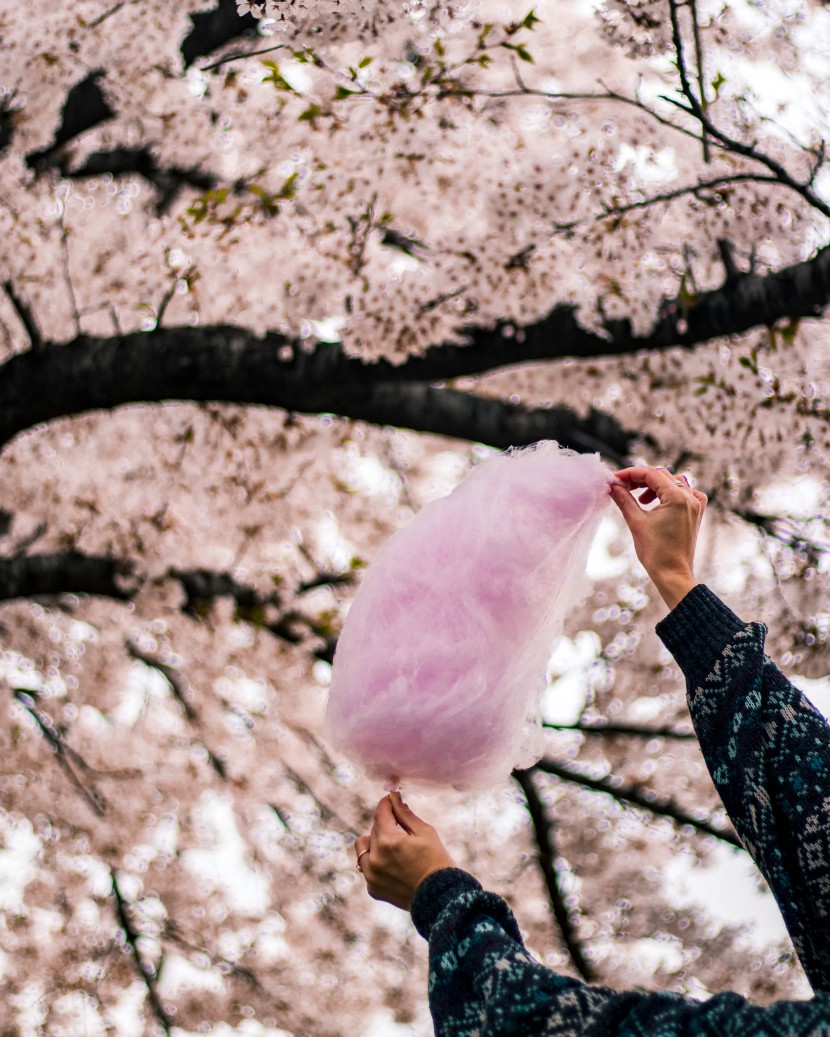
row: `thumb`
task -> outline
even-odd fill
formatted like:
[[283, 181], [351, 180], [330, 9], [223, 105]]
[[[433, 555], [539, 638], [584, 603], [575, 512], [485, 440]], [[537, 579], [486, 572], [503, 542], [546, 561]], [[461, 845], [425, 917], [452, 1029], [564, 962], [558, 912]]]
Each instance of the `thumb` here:
[[395, 791], [391, 793], [389, 798], [396, 821], [406, 831], [410, 834], [414, 834], [426, 827], [428, 824], [415, 814], [403, 801], [400, 792]]

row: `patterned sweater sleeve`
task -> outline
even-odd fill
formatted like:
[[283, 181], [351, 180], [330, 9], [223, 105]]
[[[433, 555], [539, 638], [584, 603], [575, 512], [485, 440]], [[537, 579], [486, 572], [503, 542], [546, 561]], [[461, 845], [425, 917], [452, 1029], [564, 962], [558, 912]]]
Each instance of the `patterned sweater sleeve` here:
[[689, 707], [702, 752], [714, 782], [739, 837], [772, 889], [806, 974], [815, 991], [830, 992], [830, 726], [807, 698], [786, 679], [763, 651], [767, 628], [761, 622], [744, 623], [704, 585], [697, 585], [657, 627], [657, 633], [674, 656], [686, 677]]
[[[525, 949], [515, 918], [504, 899], [483, 889], [474, 877], [459, 869], [449, 868], [432, 874], [420, 885], [412, 902], [412, 918], [417, 931], [429, 941], [429, 1003], [437, 1037], [506, 1037], [546, 1034], [579, 1037], [593, 1033], [596, 1023], [625, 1014], [630, 1000], [638, 1001], [642, 995], [618, 993], [558, 975], [537, 962]], [[611, 1024], [595, 1032], [609, 1035], [615, 1032]]]
[[720, 993], [701, 1003], [674, 993], [621, 992], [562, 976], [540, 965], [525, 949], [514, 917], [504, 899], [483, 890], [477, 880], [464, 871], [452, 868], [433, 873], [419, 887], [412, 903], [412, 918], [417, 929], [429, 942], [429, 1004], [437, 1037], [751, 1037], [830, 1037], [830, 996], [819, 994], [810, 1002], [781, 1001], [766, 1007], [754, 1006], [735, 993]]

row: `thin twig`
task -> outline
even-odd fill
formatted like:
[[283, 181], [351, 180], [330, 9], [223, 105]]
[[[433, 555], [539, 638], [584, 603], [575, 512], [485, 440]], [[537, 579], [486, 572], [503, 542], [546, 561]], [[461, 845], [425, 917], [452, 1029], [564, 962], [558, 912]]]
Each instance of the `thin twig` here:
[[121, 2], [116, 3], [114, 6], [89, 23], [85, 27], [86, 31], [94, 30], [96, 28], [106, 20], [117, 12], [126, 5], [127, 0], [121, 0]]
[[656, 815], [667, 816], [680, 825], [689, 825], [697, 830], [737, 847], [742, 847], [740, 840], [733, 833], [719, 830], [709, 823], [694, 817], [678, 806], [672, 801], [651, 797], [635, 786], [621, 783], [617, 784], [612, 777], [593, 778], [569, 764], [565, 766], [545, 757], [536, 764], [533, 769], [537, 769], [565, 781], [571, 782], [597, 792], [606, 793], [621, 802], [631, 803]]
[[286, 47], [286, 44], [279, 44], [272, 47], [257, 51], [245, 52], [235, 52], [206, 66], [201, 67], [200, 71], [206, 72], [214, 69], [233, 61], [269, 53]]
[[547, 729], [561, 731], [573, 731], [585, 734], [615, 736], [629, 736], [649, 739], [654, 738], [666, 738], [678, 740], [693, 740], [697, 737], [693, 731], [680, 731], [672, 727], [645, 728], [633, 725], [599, 721], [591, 723], [580, 722], [573, 724], [558, 724], [545, 722], [542, 726]]
[[155, 330], [159, 328], [161, 324], [168, 306], [177, 291], [179, 283], [183, 280], [188, 284], [196, 269], [195, 266], [191, 266], [183, 273], [175, 277], [163, 296], [156, 311], [155, 326]]
[[137, 944], [141, 934], [134, 926], [129, 915], [128, 904], [120, 890], [115, 869], [110, 867], [111, 886], [116, 908], [116, 914], [119, 925], [123, 932], [135, 966], [145, 986], [153, 1014], [163, 1030], [166, 1037], [170, 1037], [170, 1031], [173, 1021], [164, 1009], [158, 993], [154, 971], [142, 958]]
[[765, 166], [776, 176], [781, 183], [795, 191], [811, 205], [824, 215], [830, 217], [830, 206], [826, 203], [807, 185], [794, 179], [779, 162], [758, 149], [756, 144], [746, 144], [731, 137], [722, 131], [712, 122], [692, 89], [687, 72], [679, 24], [677, 0], [668, 0], [672, 25], [673, 40], [683, 95], [688, 102], [688, 107], [680, 102], [668, 97], [663, 97], [664, 100], [691, 115], [697, 120], [704, 131], [731, 152], [742, 155]]
[[[707, 104], [705, 93], [705, 87], [702, 46], [697, 11], [696, 0], [687, 0], [691, 12], [698, 73], [698, 84], [701, 105], [705, 112]], [[702, 137], [703, 158], [705, 163], [710, 163], [711, 154], [707, 135], [704, 130]]]
[[61, 233], [61, 248], [63, 268], [76, 334], [76, 335], [81, 336], [80, 319], [80, 315], [71, 275], [70, 266], [68, 244], [68, 231], [65, 223], [63, 211], [61, 213], [60, 219]]
[[75, 773], [67, 758], [70, 755], [77, 762], [85, 766], [81, 757], [66, 745], [57, 729], [53, 725], [47, 716], [36, 709], [34, 703], [35, 692], [28, 689], [13, 688], [12, 692], [13, 696], [34, 720], [43, 736], [54, 752], [56, 761], [76, 791], [98, 817], [104, 817], [106, 802], [98, 792], [87, 789]]
[[[189, 688], [187, 682], [181, 673], [173, 667], [154, 656], [141, 650], [134, 642], [128, 640], [124, 643], [128, 654], [133, 658], [156, 670], [164, 677], [170, 688], [174, 698], [181, 706], [188, 721], [195, 727], [200, 725], [200, 717], [190, 701]], [[223, 780], [227, 780], [227, 772], [223, 761], [200, 739], [198, 743], [206, 752], [210, 763], [217, 775]]]

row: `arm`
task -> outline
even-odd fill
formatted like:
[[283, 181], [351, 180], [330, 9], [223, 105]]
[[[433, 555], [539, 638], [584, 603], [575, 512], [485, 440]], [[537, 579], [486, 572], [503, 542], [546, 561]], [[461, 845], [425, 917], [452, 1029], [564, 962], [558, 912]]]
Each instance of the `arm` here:
[[689, 706], [704, 758], [735, 829], [773, 891], [806, 974], [815, 990], [830, 992], [830, 726], [806, 698], [783, 675], [764, 653], [765, 625], [741, 622], [705, 585], [696, 585], [656, 629], [686, 675]]
[[[745, 624], [694, 577], [692, 568], [697, 534], [708, 499], [659, 467], [638, 467], [618, 471], [611, 493], [631, 531], [637, 555], [672, 613], [656, 628], [685, 674], [693, 723], [710, 773], [741, 840], [772, 888], [805, 971], [816, 990], [830, 991], [830, 728], [806, 698], [788, 682], [763, 652], [766, 628], [759, 623]], [[646, 512], [640, 505], [659, 501], [659, 506]], [[638, 502], [628, 490], [644, 490]]]
[[411, 909], [415, 927], [429, 942], [429, 1000], [437, 1037], [656, 1037], [742, 1037], [764, 1034], [768, 1037], [827, 1037], [830, 1032], [830, 996], [820, 994], [811, 1002], [781, 1002], [762, 1009], [733, 993], [718, 994], [702, 1004], [671, 993], [617, 992], [558, 975], [537, 963], [526, 951], [515, 919], [504, 899], [484, 891], [472, 876], [454, 867], [434, 828], [418, 817], [394, 793], [380, 801], [371, 835], [360, 837], [354, 846], [371, 896]]
[[429, 941], [430, 980], [429, 1001], [437, 1037], [457, 1037], [461, 1034], [501, 1035], [514, 1034], [531, 1035], [548, 1033], [552, 1019], [561, 1020], [562, 1033], [584, 1034], [599, 1014], [613, 1002], [625, 1002], [640, 995], [619, 994], [558, 975], [535, 961], [525, 949], [515, 918], [504, 900], [492, 893], [485, 892], [474, 877], [455, 868], [434, 873], [418, 889], [412, 904], [412, 919], [418, 932]]
[[[531, 1035], [547, 1033], [547, 1023], [556, 1012], [573, 1024], [567, 1033], [580, 1034], [605, 1003], [638, 995], [617, 995], [553, 973], [534, 960], [526, 951], [514, 916], [503, 899], [484, 890], [474, 877], [456, 867], [434, 828], [406, 806], [396, 791], [379, 802], [371, 834], [358, 838], [354, 847], [371, 896], [410, 910], [417, 930], [429, 941], [430, 971], [429, 1000], [437, 1037], [458, 1037], [479, 1032], [480, 1037], [513, 1034]], [[559, 1001], [568, 992], [567, 1006]]]

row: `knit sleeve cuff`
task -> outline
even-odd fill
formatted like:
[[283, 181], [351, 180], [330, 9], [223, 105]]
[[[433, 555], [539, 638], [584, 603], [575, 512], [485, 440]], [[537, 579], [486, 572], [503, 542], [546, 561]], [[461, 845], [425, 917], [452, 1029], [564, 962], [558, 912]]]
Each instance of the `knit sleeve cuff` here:
[[458, 868], [446, 868], [432, 873], [421, 883], [416, 892], [411, 905], [411, 916], [416, 929], [425, 939], [429, 939], [432, 927], [445, 907], [454, 899], [462, 893], [482, 890], [480, 883], [470, 874]]
[[665, 618], [656, 625], [656, 632], [673, 656], [686, 677], [692, 683], [699, 682], [711, 668], [716, 659], [735, 634], [747, 625], [734, 613], [704, 584], [698, 584], [685, 596]]

